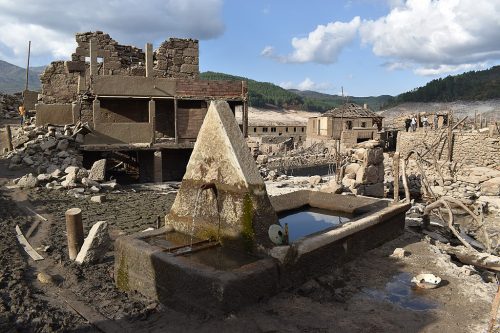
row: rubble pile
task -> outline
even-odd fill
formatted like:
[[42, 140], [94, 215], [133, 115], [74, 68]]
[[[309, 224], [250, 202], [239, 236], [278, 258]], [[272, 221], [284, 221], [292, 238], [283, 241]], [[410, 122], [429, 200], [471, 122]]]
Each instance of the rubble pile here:
[[13, 95], [0, 93], [0, 119], [6, 119], [19, 118], [18, 110], [18, 106], [22, 103], [22, 98], [20, 94]]
[[72, 194], [78, 197], [85, 197], [84, 192], [97, 193], [104, 189], [112, 190], [117, 187], [116, 181], [105, 182], [106, 160], [102, 159], [95, 162], [89, 171], [82, 166], [83, 158], [77, 147], [81, 140], [82, 132], [85, 132], [86, 125], [77, 124], [76, 126], [57, 127], [53, 126], [43, 127], [31, 125], [19, 129], [13, 138], [15, 150], [6, 154], [5, 158], [9, 160], [9, 169], [21, 169], [26, 168], [33, 171], [13, 181], [21, 188], [43, 187], [54, 190], [63, 189], [70, 189]]

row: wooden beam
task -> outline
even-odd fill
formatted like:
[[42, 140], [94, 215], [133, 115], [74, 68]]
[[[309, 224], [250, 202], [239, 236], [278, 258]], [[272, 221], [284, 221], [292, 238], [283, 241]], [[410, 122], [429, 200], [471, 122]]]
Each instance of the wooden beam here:
[[34, 260], [37, 261], [45, 259], [42, 256], [36, 252], [24, 236], [21, 231], [18, 225], [17, 224], [15, 228], [16, 232], [16, 236], [19, 242], [28, 255]]
[[400, 154], [399, 152], [395, 152], [393, 156], [393, 164], [394, 188], [393, 193], [394, 191], [394, 203], [398, 203], [399, 201], [399, 174], [400, 158]]

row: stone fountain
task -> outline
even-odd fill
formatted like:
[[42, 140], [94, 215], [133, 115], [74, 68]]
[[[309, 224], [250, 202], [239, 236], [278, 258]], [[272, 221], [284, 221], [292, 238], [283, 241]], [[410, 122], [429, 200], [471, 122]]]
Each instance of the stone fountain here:
[[[174, 204], [165, 218], [165, 227], [152, 231], [139, 233], [118, 238], [115, 243], [115, 281], [118, 288], [127, 291], [136, 291], [167, 304], [184, 309], [195, 309], [213, 314], [226, 313], [269, 297], [283, 289], [293, 287], [401, 234], [404, 228], [404, 216], [410, 205], [406, 203], [393, 204], [390, 200], [322, 193], [305, 190], [269, 198], [264, 183], [228, 104], [221, 101], [213, 101], [209, 108], [201, 128]], [[280, 226], [283, 221], [291, 221], [290, 244], [287, 235], [287, 224]]]

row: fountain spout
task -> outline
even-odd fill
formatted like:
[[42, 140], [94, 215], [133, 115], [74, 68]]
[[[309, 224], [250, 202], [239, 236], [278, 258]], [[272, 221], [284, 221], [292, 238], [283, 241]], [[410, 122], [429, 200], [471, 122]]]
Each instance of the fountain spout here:
[[205, 190], [211, 189], [213, 190], [216, 197], [218, 196], [217, 188], [216, 187], [215, 183], [205, 183], [207, 184], [203, 184], [200, 188], [202, 191]]

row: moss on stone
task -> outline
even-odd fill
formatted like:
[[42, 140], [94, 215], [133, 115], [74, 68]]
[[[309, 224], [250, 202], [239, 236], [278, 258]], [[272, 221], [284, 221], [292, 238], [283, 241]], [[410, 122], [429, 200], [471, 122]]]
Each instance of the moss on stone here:
[[117, 287], [121, 290], [127, 291], [130, 289], [129, 288], [128, 266], [125, 257], [121, 254], [119, 265], [117, 272], [116, 283]]
[[250, 195], [247, 193], [244, 198], [243, 203], [242, 226], [242, 230], [241, 232], [244, 243], [246, 250], [250, 251], [254, 248], [255, 236], [253, 225], [253, 220], [254, 210], [252, 201]]

